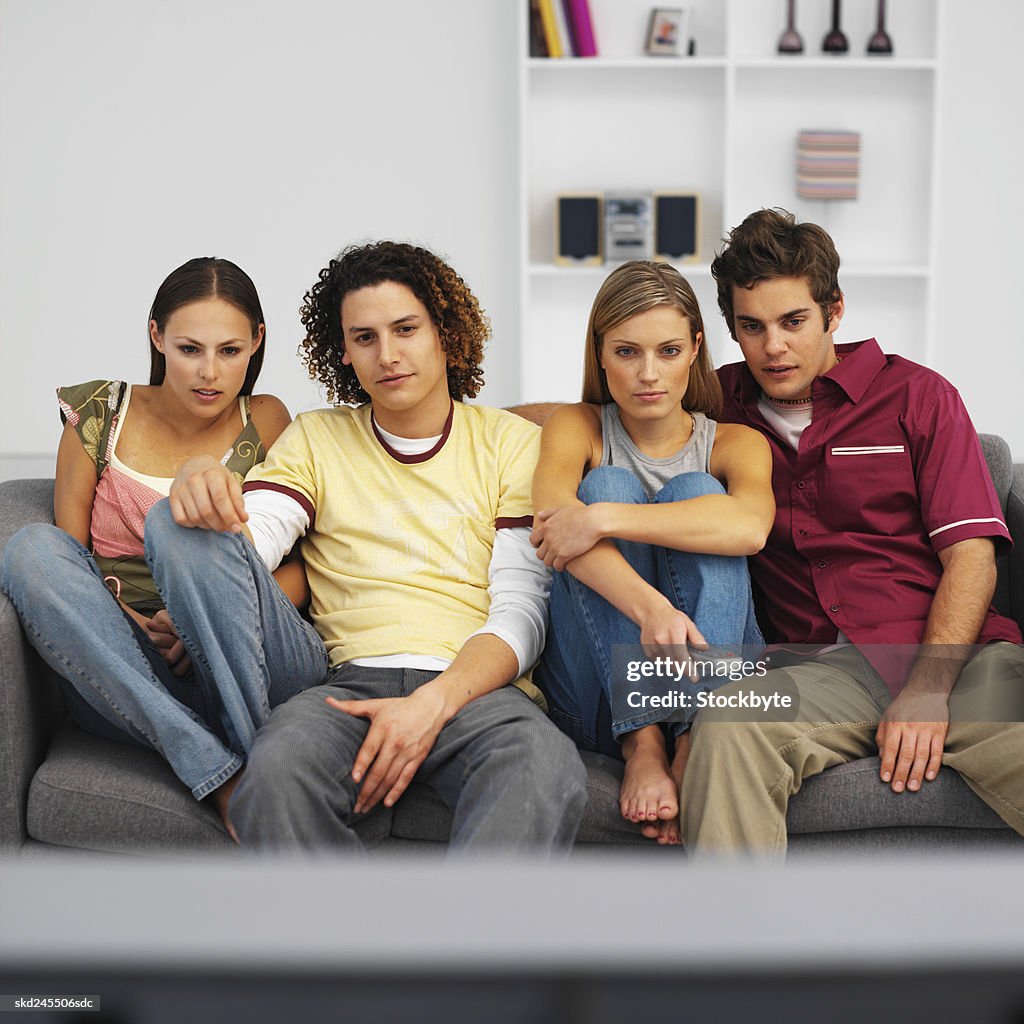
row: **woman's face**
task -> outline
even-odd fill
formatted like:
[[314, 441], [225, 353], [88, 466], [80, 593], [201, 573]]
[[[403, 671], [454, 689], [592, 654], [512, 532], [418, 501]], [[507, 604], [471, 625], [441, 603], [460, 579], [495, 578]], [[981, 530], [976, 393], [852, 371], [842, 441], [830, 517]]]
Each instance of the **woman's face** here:
[[202, 418], [214, 418], [236, 401], [245, 380], [250, 359], [262, 343], [264, 328], [261, 323], [254, 338], [248, 317], [234, 305], [220, 298], [213, 297], [189, 303], [176, 309], [169, 317], [162, 333], [157, 330], [156, 321], [150, 321], [151, 343], [165, 356], [166, 370], [162, 387], [168, 390], [187, 412]]
[[702, 338], [693, 336], [689, 319], [675, 307], [662, 304], [628, 319], [605, 332], [599, 354], [599, 363], [605, 371], [609, 391], [622, 412], [632, 418], [650, 420], [678, 412], [687, 389], [691, 366], [696, 358]]

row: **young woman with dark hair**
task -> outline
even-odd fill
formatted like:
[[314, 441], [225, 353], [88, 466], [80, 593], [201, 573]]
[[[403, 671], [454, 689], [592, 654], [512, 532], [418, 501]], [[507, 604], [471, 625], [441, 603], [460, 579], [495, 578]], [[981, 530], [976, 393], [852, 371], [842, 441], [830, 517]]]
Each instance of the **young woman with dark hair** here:
[[[322, 645], [310, 628], [308, 655], [295, 663], [286, 692], [269, 691], [265, 667], [248, 673], [227, 671], [220, 652], [202, 651], [181, 641], [178, 628], [187, 616], [161, 578], [159, 554], [147, 542], [145, 523], [149, 510], [168, 493], [175, 473], [186, 459], [203, 453], [215, 457], [238, 479], [261, 460], [291, 418], [283, 404], [271, 395], [251, 395], [262, 363], [266, 331], [258, 294], [249, 276], [225, 259], [196, 258], [173, 271], [158, 289], [148, 320], [152, 370], [148, 386], [103, 379], [57, 390], [64, 427], [57, 458], [53, 525], [35, 523], [19, 531], [4, 548], [0, 585], [16, 606], [31, 643], [63, 679], [72, 716], [87, 731], [149, 746], [161, 753], [198, 800], [209, 796], [230, 830], [225, 809], [253, 737], [273, 705], [320, 679], [326, 664]], [[278, 582], [294, 604], [305, 603], [307, 587], [301, 562], [289, 562], [278, 571]], [[204, 566], [185, 567], [198, 575]]]

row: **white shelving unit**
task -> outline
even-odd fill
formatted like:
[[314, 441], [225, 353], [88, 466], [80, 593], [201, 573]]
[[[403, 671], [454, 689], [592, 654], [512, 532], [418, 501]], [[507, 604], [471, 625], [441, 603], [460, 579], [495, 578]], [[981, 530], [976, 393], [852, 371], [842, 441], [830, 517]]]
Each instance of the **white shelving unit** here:
[[[695, 57], [644, 57], [643, 40], [651, 4], [637, 0], [589, 0], [600, 54], [597, 58], [529, 58], [527, 0], [520, 0], [520, 267], [521, 393], [523, 400], [579, 400], [586, 319], [594, 294], [611, 267], [577, 268], [553, 263], [555, 197], [562, 192], [626, 189], [698, 191], [701, 196], [701, 250], [698, 261], [679, 265], [699, 295], [715, 365], [740, 357], [719, 314], [709, 264], [724, 235], [754, 209], [780, 206], [831, 231], [843, 260], [839, 278], [847, 299], [847, 313], [837, 339], [849, 341], [875, 335], [886, 349], [928, 362], [934, 246], [940, 35], [944, 0], [904, 0], [888, 4], [887, 29], [894, 43], [894, 56], [865, 56], [866, 43], [875, 28], [876, 0], [844, 0], [842, 27], [851, 44], [846, 55], [821, 55], [820, 43], [829, 28], [832, 0], [797, 0], [797, 28], [804, 40], [803, 55], [776, 55], [776, 44], [785, 26], [785, 0], [701, 0], [692, 4], [689, 31], [698, 48]], [[847, 129], [861, 132], [860, 196], [856, 201], [810, 201], [796, 196], [795, 157], [797, 135], [801, 129]]]

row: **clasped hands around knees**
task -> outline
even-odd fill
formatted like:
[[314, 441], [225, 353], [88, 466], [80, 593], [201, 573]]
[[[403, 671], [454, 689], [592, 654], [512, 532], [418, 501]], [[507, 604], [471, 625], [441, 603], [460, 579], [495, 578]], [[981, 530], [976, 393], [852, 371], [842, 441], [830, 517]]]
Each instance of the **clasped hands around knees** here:
[[601, 509], [599, 504], [589, 505], [580, 504], [539, 511], [536, 515], [530, 539], [537, 552], [538, 557], [549, 567], [561, 571], [573, 560], [591, 550], [605, 535], [600, 527]]

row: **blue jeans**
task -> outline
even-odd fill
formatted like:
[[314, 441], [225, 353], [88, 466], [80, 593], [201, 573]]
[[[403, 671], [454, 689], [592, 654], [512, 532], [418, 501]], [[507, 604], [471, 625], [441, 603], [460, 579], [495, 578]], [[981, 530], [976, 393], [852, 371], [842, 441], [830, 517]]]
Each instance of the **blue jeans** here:
[[155, 506], [146, 519], [145, 552], [159, 592], [193, 663], [191, 674], [176, 679], [139, 626], [118, 606], [88, 551], [70, 535], [52, 525], [39, 523], [23, 527], [6, 545], [0, 570], [0, 586], [16, 607], [29, 639], [46, 663], [67, 681], [72, 715], [87, 731], [140, 743], [159, 752], [199, 800], [237, 773], [272, 708], [326, 677], [327, 657], [322, 641], [284, 595], [248, 540], [236, 535], [176, 526], [166, 499]]
[[[533, 680], [546, 695], [552, 719], [582, 748], [621, 757], [617, 740], [621, 735], [677, 714], [660, 708], [644, 708], [626, 714], [621, 711], [623, 679], [613, 665], [613, 647], [623, 645], [640, 652], [640, 627], [606, 600], [566, 571], [555, 572], [551, 590], [549, 636]], [[715, 653], [759, 654], [764, 642], [755, 619], [748, 571], [745, 557], [699, 554], [616, 539], [615, 544], [633, 569], [694, 621]], [[587, 505], [599, 502], [650, 503], [645, 490], [634, 474], [621, 467], [599, 467], [583, 478], [577, 497]], [[726, 493], [718, 481], [706, 473], [689, 473], [672, 478], [653, 499], [657, 503], [675, 502], [704, 495]], [[731, 680], [710, 678], [693, 686], [706, 691]], [[685, 721], [678, 724], [676, 732], [688, 727]]]

